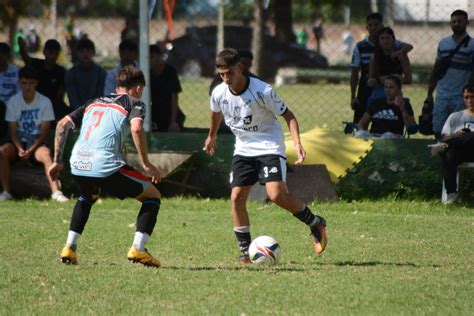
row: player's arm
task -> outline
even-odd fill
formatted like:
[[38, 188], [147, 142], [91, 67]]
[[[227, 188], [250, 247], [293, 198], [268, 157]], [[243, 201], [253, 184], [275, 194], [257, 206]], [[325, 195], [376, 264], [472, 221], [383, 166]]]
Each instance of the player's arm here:
[[17, 149], [20, 155], [24, 150], [24, 149], [18, 136], [17, 124], [16, 120], [15, 122], [8, 122], [8, 125], [11, 138], [11, 141], [13, 144]]
[[49, 132], [51, 128], [51, 121], [43, 121], [40, 126], [40, 134], [38, 138], [35, 141], [28, 149], [26, 149], [31, 155], [36, 149], [44, 144], [48, 136]]
[[177, 93], [173, 93], [171, 96], [171, 112], [169, 130], [171, 132], [178, 132], [180, 131], [180, 127], [177, 122], [178, 104], [178, 95]]
[[32, 63], [32, 59], [29, 55], [26, 48], [26, 44], [24, 39], [22, 38], [24, 37], [18, 37], [18, 43], [20, 55], [26, 65], [30, 65]]
[[412, 71], [410, 61], [407, 55], [406, 54], [402, 54], [399, 58], [402, 67], [403, 73], [401, 80], [402, 79], [403, 84], [411, 84], [412, 82]]
[[145, 131], [143, 127], [143, 120], [140, 118], [133, 118], [130, 123], [131, 125], [131, 135], [139, 157], [142, 163], [142, 168], [146, 175], [150, 176], [153, 183], [161, 182], [161, 177], [158, 169], [149, 161], [148, 156], [148, 149]]
[[379, 78], [377, 77], [375, 68], [376, 66], [375, 61], [376, 60], [372, 57], [369, 62], [369, 72], [368, 76], [367, 85], [368, 86], [372, 88], [376, 86], [379, 81]]
[[285, 113], [282, 115], [286, 122], [288, 126], [295, 148], [296, 153], [297, 155], [297, 159], [294, 164], [300, 164], [304, 161], [306, 154], [304, 149], [301, 143], [300, 137], [299, 126], [298, 122], [293, 112], [288, 109], [287, 109]]
[[363, 130], [367, 131], [372, 117], [371, 116], [370, 114], [366, 112], [362, 117], [358, 124], [359, 128], [362, 130]]
[[50, 167], [48, 171], [50, 177], [54, 180], [58, 178], [63, 166], [63, 155], [69, 131], [74, 128], [74, 124], [68, 115], [64, 117], [57, 124], [55, 133], [54, 146], [53, 163]]
[[360, 68], [358, 67], [353, 67], [351, 71], [350, 85], [351, 91], [351, 108], [354, 109], [355, 109], [355, 105], [359, 102], [356, 97], [356, 92], [359, 82], [359, 76]]
[[400, 49], [398, 51], [399, 54], [406, 54], [410, 52], [414, 48], [411, 44], [403, 42], [400, 42]]
[[206, 138], [203, 150], [210, 155], [214, 155], [216, 151], [217, 147], [217, 133], [221, 123], [223, 117], [222, 112], [217, 112], [211, 111], [211, 123], [207, 138]]

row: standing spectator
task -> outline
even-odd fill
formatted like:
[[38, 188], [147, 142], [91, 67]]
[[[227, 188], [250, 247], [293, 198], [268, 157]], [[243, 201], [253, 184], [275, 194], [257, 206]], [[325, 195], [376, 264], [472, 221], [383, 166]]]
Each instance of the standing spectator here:
[[[352, 68], [350, 81], [351, 89], [351, 99], [350, 103], [351, 107], [354, 111], [353, 123], [359, 122], [366, 110], [367, 106], [367, 100], [372, 92], [371, 88], [367, 86], [369, 62], [374, 53], [375, 47], [375, 43], [377, 39], [379, 31], [383, 28], [383, 16], [379, 13], [371, 13], [366, 18], [366, 28], [369, 34], [367, 38], [357, 43], [353, 50], [352, 61], [350, 67]], [[395, 58], [400, 54], [407, 53], [413, 49], [413, 46], [409, 44], [395, 41], [396, 52], [392, 53], [392, 57]]]
[[441, 134], [441, 142], [432, 148], [432, 154], [440, 153], [442, 160], [442, 170], [447, 196], [446, 205], [456, 201], [458, 196], [458, 191], [456, 178], [457, 176], [457, 167], [464, 162], [474, 162], [474, 85], [470, 84], [463, 88], [463, 97], [466, 109], [451, 113], [444, 124]]
[[10, 46], [6, 43], [0, 41], [0, 141], [4, 140], [8, 132], [8, 125], [5, 121], [6, 105], [9, 99], [14, 95], [19, 92], [20, 88], [19, 86], [18, 71], [19, 71], [17, 67], [9, 63], [11, 56], [11, 51]]
[[349, 27], [347, 27], [342, 34], [342, 53], [345, 55], [350, 55], [354, 42], [354, 38], [351, 31]]
[[[0, 172], [3, 189], [3, 191], [0, 195], [0, 201], [4, 201], [12, 198], [10, 187], [10, 163], [19, 158], [20, 159], [26, 161], [33, 157], [39, 162], [43, 164], [46, 173], [52, 163], [50, 152], [48, 148], [45, 144], [50, 129], [51, 123], [54, 119], [54, 114], [50, 100], [35, 90], [38, 83], [38, 73], [32, 67], [24, 67], [19, 72], [21, 91], [11, 98], [8, 102], [6, 116], [6, 120], [9, 124], [11, 142], [5, 144], [0, 147]], [[58, 181], [52, 179], [47, 173], [47, 177], [52, 191], [52, 199], [59, 202], [66, 202], [68, 200], [59, 189]]]
[[438, 44], [436, 60], [428, 89], [426, 102], [433, 102], [433, 93], [436, 88], [437, 92], [433, 110], [433, 130], [437, 138], [440, 138], [440, 133], [446, 120], [450, 114], [457, 111], [461, 111], [465, 107], [462, 95], [462, 88], [467, 84], [473, 73], [474, 57], [474, 42], [465, 31], [468, 23], [468, 16], [466, 12], [461, 10], [456, 10], [451, 15], [450, 23], [453, 33], [452, 35], [444, 38]]
[[[160, 193], [153, 184], [160, 181], [160, 172], [148, 159], [147, 140], [143, 125], [146, 112], [145, 105], [140, 101], [145, 83], [145, 77], [139, 69], [128, 65], [118, 73], [116, 94], [91, 100], [62, 119], [57, 125], [55, 139], [54, 162], [48, 172], [53, 179], [57, 178], [63, 166], [63, 157], [68, 131], [80, 126], [81, 131], [73, 149], [70, 160], [71, 172], [81, 191], [74, 208], [66, 243], [60, 255], [62, 262], [66, 264], [77, 264], [77, 245], [89, 217], [91, 209], [102, 193], [108, 194], [122, 200], [128, 197], [134, 198], [142, 203], [136, 222], [136, 230], [133, 242], [127, 256], [128, 260], [157, 268], [161, 265], [160, 261], [152, 256], [145, 247], [153, 232], [160, 207]], [[140, 159], [142, 173], [127, 165], [123, 156], [124, 136], [130, 130], [134, 145]]]
[[321, 18], [316, 18], [312, 26], [312, 30], [315, 41], [316, 46], [316, 50], [318, 53], [321, 52], [321, 42], [324, 36], [324, 32], [322, 20]]
[[106, 71], [92, 60], [95, 54], [95, 45], [89, 38], [82, 38], [78, 43], [76, 48], [78, 56], [78, 63], [68, 70], [66, 71], [65, 82], [66, 91], [68, 96], [71, 110], [78, 108], [91, 99], [99, 97], [103, 94], [105, 85], [105, 79], [107, 75]]
[[123, 40], [119, 45], [119, 54], [120, 60], [118, 66], [108, 71], [105, 83], [104, 95], [109, 95], [115, 93], [116, 85], [116, 76], [120, 70], [129, 65], [133, 66], [138, 67], [136, 60], [138, 56], [138, 48], [137, 44], [133, 41], [129, 40]]
[[305, 26], [302, 26], [300, 30], [299, 28], [296, 32], [297, 43], [302, 46], [305, 47], [306, 47], [308, 40], [308, 34], [306, 30]]
[[25, 32], [24, 34], [23, 29], [19, 28], [21, 29], [16, 30], [14, 34], [14, 37], [11, 50], [12, 50], [13, 54], [14, 57], [18, 57], [20, 54], [20, 49], [18, 43], [18, 38], [24, 38], [25, 36]]
[[61, 45], [56, 39], [50, 39], [46, 41], [43, 49], [44, 59], [41, 59], [30, 57], [27, 51], [25, 42], [21, 37], [18, 41], [21, 56], [26, 65], [35, 68], [39, 75], [39, 81], [36, 90], [41, 94], [49, 98], [52, 103], [56, 121], [58, 121], [67, 114], [69, 110], [64, 101], [65, 91], [65, 68], [57, 64], [58, 57], [61, 51]]
[[230, 176], [233, 228], [241, 254], [240, 263], [250, 263], [248, 252], [251, 241], [250, 222], [246, 204], [251, 188], [257, 181], [265, 187], [267, 194], [271, 201], [291, 213], [294, 217], [308, 226], [313, 237], [313, 245], [316, 253], [321, 254], [325, 249], [327, 244], [326, 225], [325, 219], [312, 213], [308, 207], [289, 193], [286, 183], [286, 152], [282, 127], [275, 116], [280, 116], [287, 122], [297, 155], [296, 165], [304, 161], [306, 154], [301, 144], [297, 119], [292, 112], [279, 98], [270, 85], [258, 79], [243, 75], [243, 68], [237, 51], [233, 49], [224, 49], [216, 56], [216, 67], [219, 74], [223, 77], [224, 83], [216, 87], [213, 91], [210, 99], [211, 115], [211, 123], [208, 135], [205, 141], [204, 150], [211, 155], [216, 154], [217, 144], [217, 132], [223, 118], [236, 137], [236, 141]]
[[123, 41], [128, 40], [134, 42], [138, 47], [139, 39], [139, 30], [138, 19], [135, 17], [128, 17], [126, 20], [124, 29], [121, 32], [121, 41]]
[[182, 90], [179, 78], [176, 69], [171, 65], [165, 63], [162, 49], [157, 44], [150, 45], [150, 83], [151, 103], [152, 130], [160, 132], [178, 132], [182, 130], [184, 126], [184, 115], [179, 108], [179, 102], [178, 95]]
[[[383, 138], [402, 138], [405, 128], [409, 134], [416, 133], [418, 128], [414, 118], [414, 114], [409, 98], [404, 98], [401, 92], [402, 82], [398, 76], [388, 75], [384, 81], [385, 97], [374, 100], [363, 116], [358, 125], [360, 129], [355, 136], [379, 136]], [[370, 124], [371, 122], [370, 135], [366, 133]]]
[[[35, 26], [32, 24], [30, 24], [27, 31], [25, 35], [26, 48], [29, 53], [35, 53], [39, 51], [41, 44], [41, 40], [39, 36], [36, 32]], [[21, 46], [20, 48], [20, 55], [21, 53]]]
[[392, 53], [396, 52], [395, 42], [396, 43], [395, 35], [392, 29], [388, 27], [384, 27], [379, 33], [376, 43], [374, 54], [369, 63], [369, 76], [367, 84], [372, 89], [372, 93], [367, 103], [370, 108], [370, 100], [384, 97], [384, 82], [386, 77], [390, 75], [395, 75], [400, 77], [403, 84], [411, 84], [412, 80], [412, 74], [410, 62], [406, 53], [398, 54], [394, 58]]

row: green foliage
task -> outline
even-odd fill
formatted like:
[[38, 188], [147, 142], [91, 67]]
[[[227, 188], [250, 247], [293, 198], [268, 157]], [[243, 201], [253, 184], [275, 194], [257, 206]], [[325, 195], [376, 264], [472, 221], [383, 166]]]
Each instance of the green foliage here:
[[140, 204], [135, 201], [104, 200], [95, 204], [78, 247], [79, 266], [65, 266], [60, 263], [59, 252], [66, 238], [73, 202], [62, 204], [33, 200], [4, 202], [0, 205], [1, 217], [0, 305], [4, 314], [107, 314], [111, 314], [218, 315], [255, 315], [259, 314], [316, 315], [412, 315], [423, 314], [446, 315], [471, 315], [474, 308], [472, 285], [474, 281], [473, 257], [474, 247], [472, 242], [474, 217], [471, 209], [462, 205], [445, 207], [435, 203], [396, 201], [321, 204], [311, 205], [313, 210], [325, 216], [328, 221], [329, 246], [322, 256], [313, 255], [308, 229], [289, 214], [274, 206], [249, 205], [253, 236], [267, 234], [277, 238], [282, 248], [282, 262], [273, 267], [242, 266], [236, 262], [238, 251], [232, 231], [229, 200], [184, 199], [163, 199], [157, 225], [147, 248], [163, 262], [160, 269], [145, 268], [127, 261], [126, 254], [133, 237], [135, 219]]

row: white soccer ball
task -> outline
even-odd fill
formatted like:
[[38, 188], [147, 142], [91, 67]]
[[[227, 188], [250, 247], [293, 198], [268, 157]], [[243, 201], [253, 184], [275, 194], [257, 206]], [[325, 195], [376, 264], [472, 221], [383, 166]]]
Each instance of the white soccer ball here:
[[251, 262], [257, 264], [272, 265], [278, 263], [280, 259], [281, 255], [281, 249], [277, 241], [273, 238], [269, 236], [259, 236], [253, 240], [249, 247], [249, 255]]

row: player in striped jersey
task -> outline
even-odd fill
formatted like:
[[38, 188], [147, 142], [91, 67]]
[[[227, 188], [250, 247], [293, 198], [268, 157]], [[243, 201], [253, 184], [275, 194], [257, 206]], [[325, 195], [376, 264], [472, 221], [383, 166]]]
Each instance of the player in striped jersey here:
[[[138, 69], [132, 66], [128, 66], [118, 72], [116, 93], [108, 96], [91, 100], [68, 115], [58, 122], [55, 139], [54, 163], [50, 168], [49, 173], [52, 178], [57, 178], [62, 167], [62, 160], [64, 148], [69, 130], [80, 127], [80, 134], [74, 146], [70, 160], [71, 171], [82, 192], [74, 208], [66, 244], [61, 253], [61, 259], [63, 263], [77, 264], [77, 242], [83, 231], [88, 219], [92, 205], [96, 202], [102, 192], [121, 199], [132, 197], [138, 200], [142, 203], [137, 219], [135, 237], [132, 245], [128, 253], [128, 260], [135, 262], [139, 262], [147, 266], [160, 267], [160, 261], [152, 256], [147, 250], [145, 246], [151, 235], [155, 225], [160, 205], [160, 193], [152, 183], [160, 182], [160, 174], [157, 168], [147, 158], [148, 151], [145, 132], [143, 128], [143, 121], [145, 117], [145, 104], [139, 100], [145, 84], [144, 74]], [[123, 156], [123, 141], [129, 130], [142, 164], [143, 174], [127, 165]]]

